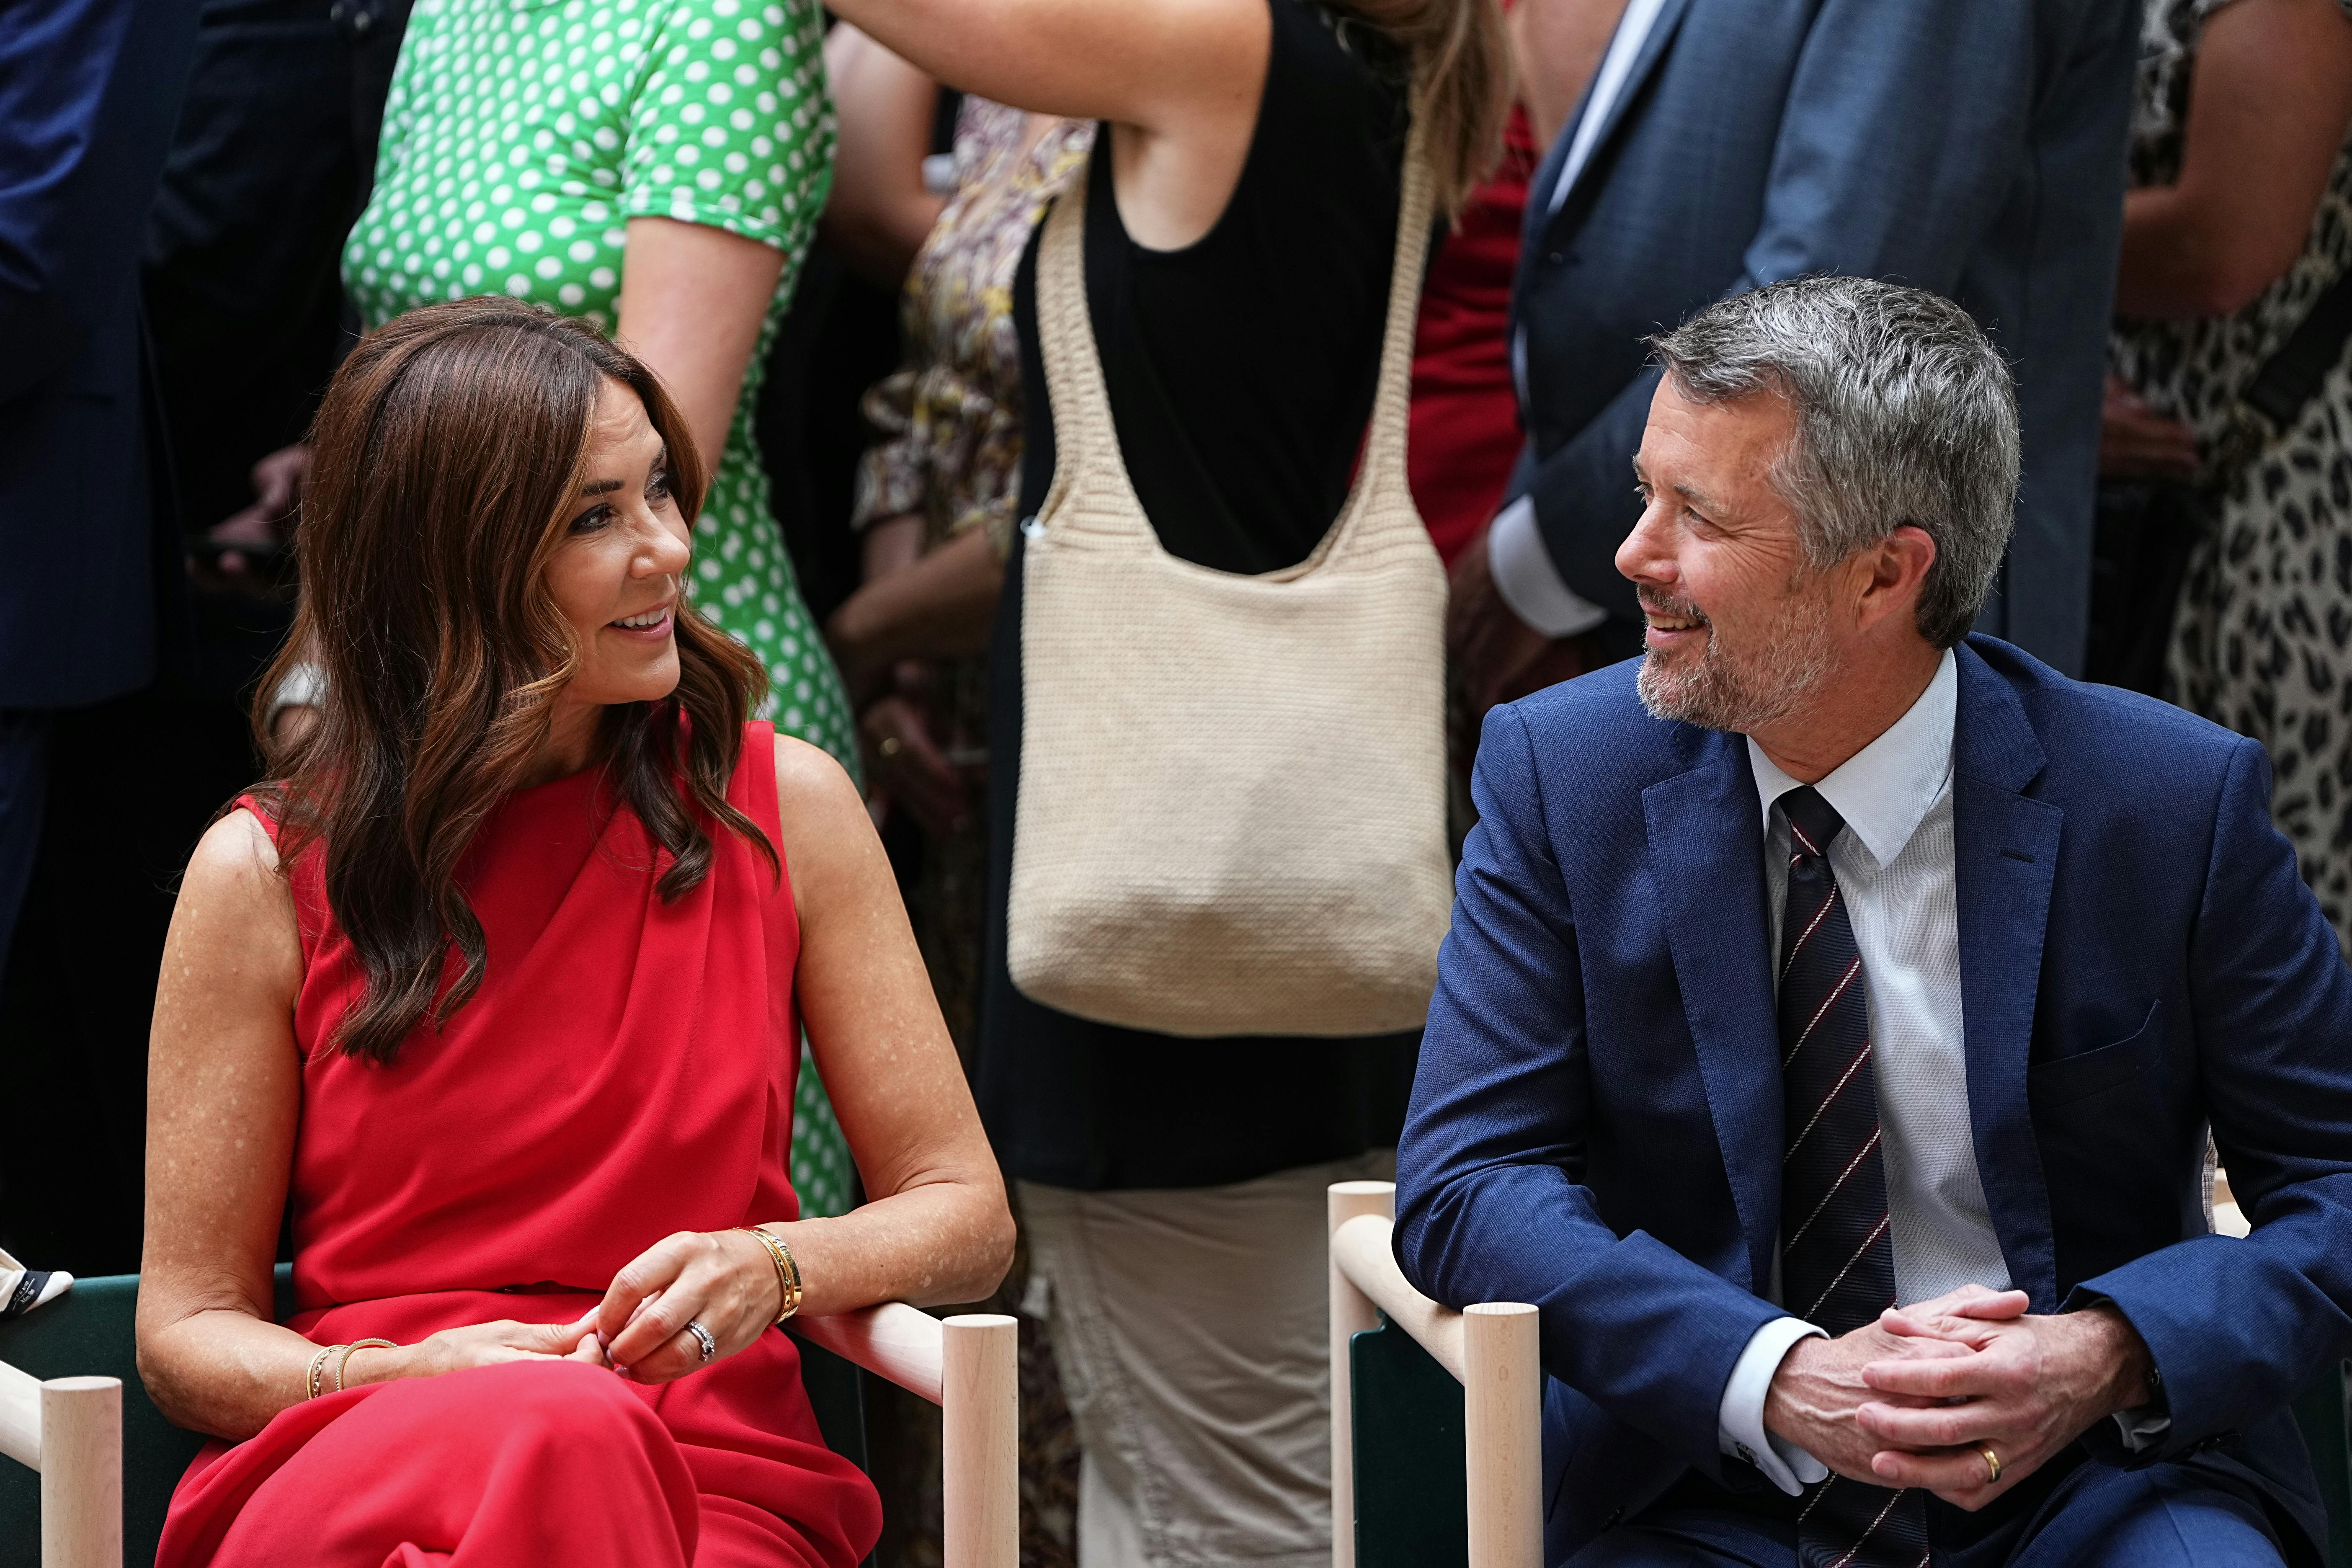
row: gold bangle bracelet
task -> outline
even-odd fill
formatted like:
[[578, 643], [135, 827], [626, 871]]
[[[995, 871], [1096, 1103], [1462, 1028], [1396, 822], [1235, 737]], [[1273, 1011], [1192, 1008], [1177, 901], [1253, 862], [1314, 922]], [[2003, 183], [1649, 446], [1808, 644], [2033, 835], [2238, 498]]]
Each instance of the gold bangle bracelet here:
[[326, 1363], [337, 1347], [330, 1345], [320, 1349], [310, 1360], [306, 1376], [306, 1399], [314, 1400], [320, 1396], [322, 1375]]
[[778, 1275], [782, 1309], [774, 1322], [779, 1326], [798, 1312], [803, 1296], [803, 1287], [796, 1263], [786, 1243], [764, 1228], [747, 1226], [737, 1227], [759, 1240], [768, 1252]]
[[362, 1348], [379, 1348], [393, 1349], [401, 1348], [394, 1342], [382, 1339], [369, 1338], [341, 1347], [342, 1355], [336, 1364], [334, 1375], [334, 1392], [339, 1393], [345, 1391], [345, 1376], [351, 1356]]

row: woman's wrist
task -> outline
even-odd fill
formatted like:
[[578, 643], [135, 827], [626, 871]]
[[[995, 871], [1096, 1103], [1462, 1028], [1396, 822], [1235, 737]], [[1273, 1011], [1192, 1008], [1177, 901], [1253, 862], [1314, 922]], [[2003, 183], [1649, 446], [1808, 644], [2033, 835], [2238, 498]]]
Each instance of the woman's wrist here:
[[778, 1321], [783, 1312], [784, 1284], [768, 1246], [754, 1232], [754, 1227], [744, 1226], [719, 1234], [718, 1240], [730, 1254], [740, 1274], [750, 1300], [756, 1304], [763, 1321], [772, 1324]]
[[387, 1382], [416, 1374], [415, 1363], [420, 1346], [355, 1345], [342, 1359], [341, 1387], [352, 1388], [376, 1383]]

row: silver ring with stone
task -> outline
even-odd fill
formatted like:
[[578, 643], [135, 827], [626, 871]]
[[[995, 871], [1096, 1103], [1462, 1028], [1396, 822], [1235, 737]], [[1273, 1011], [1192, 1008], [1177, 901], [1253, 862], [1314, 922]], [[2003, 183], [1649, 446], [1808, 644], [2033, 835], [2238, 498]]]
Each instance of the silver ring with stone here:
[[715, 1339], [708, 1330], [696, 1320], [688, 1320], [685, 1326], [685, 1331], [694, 1336], [699, 1345], [701, 1363], [707, 1364], [715, 1357], [717, 1350]]

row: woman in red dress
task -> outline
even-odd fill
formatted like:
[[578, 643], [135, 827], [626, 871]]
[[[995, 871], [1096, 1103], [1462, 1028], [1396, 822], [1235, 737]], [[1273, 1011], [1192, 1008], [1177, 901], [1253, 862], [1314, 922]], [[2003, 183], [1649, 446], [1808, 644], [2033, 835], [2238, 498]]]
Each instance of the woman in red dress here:
[[[321, 721], [202, 841], [186, 872], [161, 978], [152, 1053], [147, 1237], [139, 1320], [142, 1373], [163, 1411], [215, 1436], [175, 1495], [158, 1562], [167, 1568], [448, 1563], [848, 1568], [876, 1540], [879, 1507], [865, 1477], [822, 1445], [782, 1316], [985, 1296], [1008, 1265], [1012, 1229], [1002, 1187], [858, 792], [824, 753], [745, 721], [764, 674], [679, 596], [703, 479], [693, 442], [648, 371], [585, 326], [498, 299], [419, 310], [363, 340], [328, 392], [301, 529], [306, 593], [296, 634], [329, 677]], [[843, 1218], [800, 1220], [784, 1166], [798, 1040], [805, 1026], [871, 1200]], [[297, 1311], [273, 1322], [271, 1267], [283, 1217], [292, 1225]]]

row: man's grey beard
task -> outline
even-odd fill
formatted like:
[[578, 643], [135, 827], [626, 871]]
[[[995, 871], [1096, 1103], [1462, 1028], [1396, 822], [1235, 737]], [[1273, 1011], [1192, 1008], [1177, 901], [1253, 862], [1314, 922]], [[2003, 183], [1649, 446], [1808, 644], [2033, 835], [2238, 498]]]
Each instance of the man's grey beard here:
[[1832, 660], [1826, 634], [1827, 605], [1824, 596], [1791, 586], [1769, 636], [1759, 649], [1736, 658], [1723, 652], [1710, 622], [1706, 647], [1688, 669], [1668, 673], [1654, 651], [1646, 655], [1637, 678], [1637, 691], [1645, 709], [1654, 718], [1748, 735], [1786, 720], [1808, 703], [1831, 680]]

